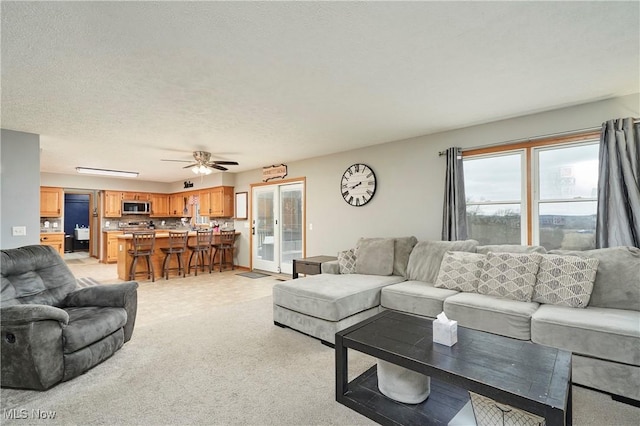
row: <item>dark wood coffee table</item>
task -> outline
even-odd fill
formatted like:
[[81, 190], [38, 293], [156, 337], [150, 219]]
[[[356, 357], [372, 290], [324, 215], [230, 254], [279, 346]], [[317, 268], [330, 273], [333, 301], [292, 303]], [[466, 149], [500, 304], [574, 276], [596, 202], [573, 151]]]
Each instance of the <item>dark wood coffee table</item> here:
[[[516, 407], [545, 418], [547, 425], [571, 425], [571, 352], [461, 327], [458, 327], [458, 341], [452, 348], [432, 342], [432, 320], [391, 311], [385, 311], [335, 334], [336, 370], [336, 400], [341, 403], [381, 424], [402, 425], [414, 424], [427, 425], [446, 425], [469, 401], [468, 390], [492, 398], [498, 402]], [[347, 348], [359, 351], [431, 377], [431, 395], [422, 403], [413, 405], [400, 403], [382, 395], [377, 388], [376, 365], [352, 381], [348, 382]]]

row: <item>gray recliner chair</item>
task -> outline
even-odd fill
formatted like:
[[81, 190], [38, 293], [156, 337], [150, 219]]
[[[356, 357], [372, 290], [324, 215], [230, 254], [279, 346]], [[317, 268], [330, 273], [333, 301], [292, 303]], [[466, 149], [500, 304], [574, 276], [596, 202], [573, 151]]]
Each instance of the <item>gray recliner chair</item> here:
[[131, 339], [137, 313], [137, 282], [79, 288], [76, 279], [56, 250], [49, 246], [33, 245], [19, 248], [2, 250], [1, 256], [0, 320], [1, 342], [1, 386], [6, 387], [45, 390], [58, 383], [80, 375], [109, 357]]

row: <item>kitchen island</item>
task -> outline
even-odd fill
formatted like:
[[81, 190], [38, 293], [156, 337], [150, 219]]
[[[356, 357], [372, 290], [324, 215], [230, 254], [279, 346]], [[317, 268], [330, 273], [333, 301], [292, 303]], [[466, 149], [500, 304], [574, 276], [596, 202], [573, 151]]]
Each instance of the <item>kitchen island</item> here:
[[[129, 272], [133, 259], [128, 252], [132, 247], [133, 234], [130, 233], [117, 236], [117, 262], [118, 278], [125, 281], [129, 279]], [[168, 247], [168, 242], [169, 230], [156, 230], [154, 252], [151, 257], [156, 279], [162, 278], [162, 268], [165, 256], [161, 249]], [[183, 263], [186, 273], [188, 269], [188, 262], [191, 255], [191, 250], [187, 249], [183, 255]], [[147, 267], [145, 259], [139, 259], [136, 266], [136, 271], [144, 271]], [[195, 244], [196, 240], [196, 231], [190, 231], [189, 236], [188, 245]], [[176, 256], [172, 255], [169, 267], [174, 268], [178, 266]], [[213, 243], [219, 243], [220, 239], [220, 234], [216, 231], [213, 235]], [[142, 275], [138, 275], [136, 280], [146, 280], [146, 276]], [[215, 260], [219, 263], [220, 252]], [[241, 232], [236, 231], [236, 239]], [[169, 276], [175, 276], [175, 270]]]

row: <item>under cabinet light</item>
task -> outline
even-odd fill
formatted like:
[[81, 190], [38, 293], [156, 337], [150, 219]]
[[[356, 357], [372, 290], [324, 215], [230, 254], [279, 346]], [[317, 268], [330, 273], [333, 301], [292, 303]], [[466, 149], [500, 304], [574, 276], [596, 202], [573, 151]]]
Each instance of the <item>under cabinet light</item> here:
[[133, 178], [138, 177], [139, 173], [137, 172], [122, 171], [114, 170], [101, 169], [81, 167], [76, 167], [76, 171], [81, 174], [87, 174], [107, 176]]

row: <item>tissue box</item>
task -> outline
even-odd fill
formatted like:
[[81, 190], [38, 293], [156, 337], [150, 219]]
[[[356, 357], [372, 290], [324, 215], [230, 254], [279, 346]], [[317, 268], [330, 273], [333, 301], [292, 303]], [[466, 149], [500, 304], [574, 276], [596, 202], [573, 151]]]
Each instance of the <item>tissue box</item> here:
[[457, 321], [451, 320], [445, 323], [434, 319], [433, 324], [433, 342], [441, 344], [448, 346], [453, 346], [457, 341], [457, 331], [458, 325]]

